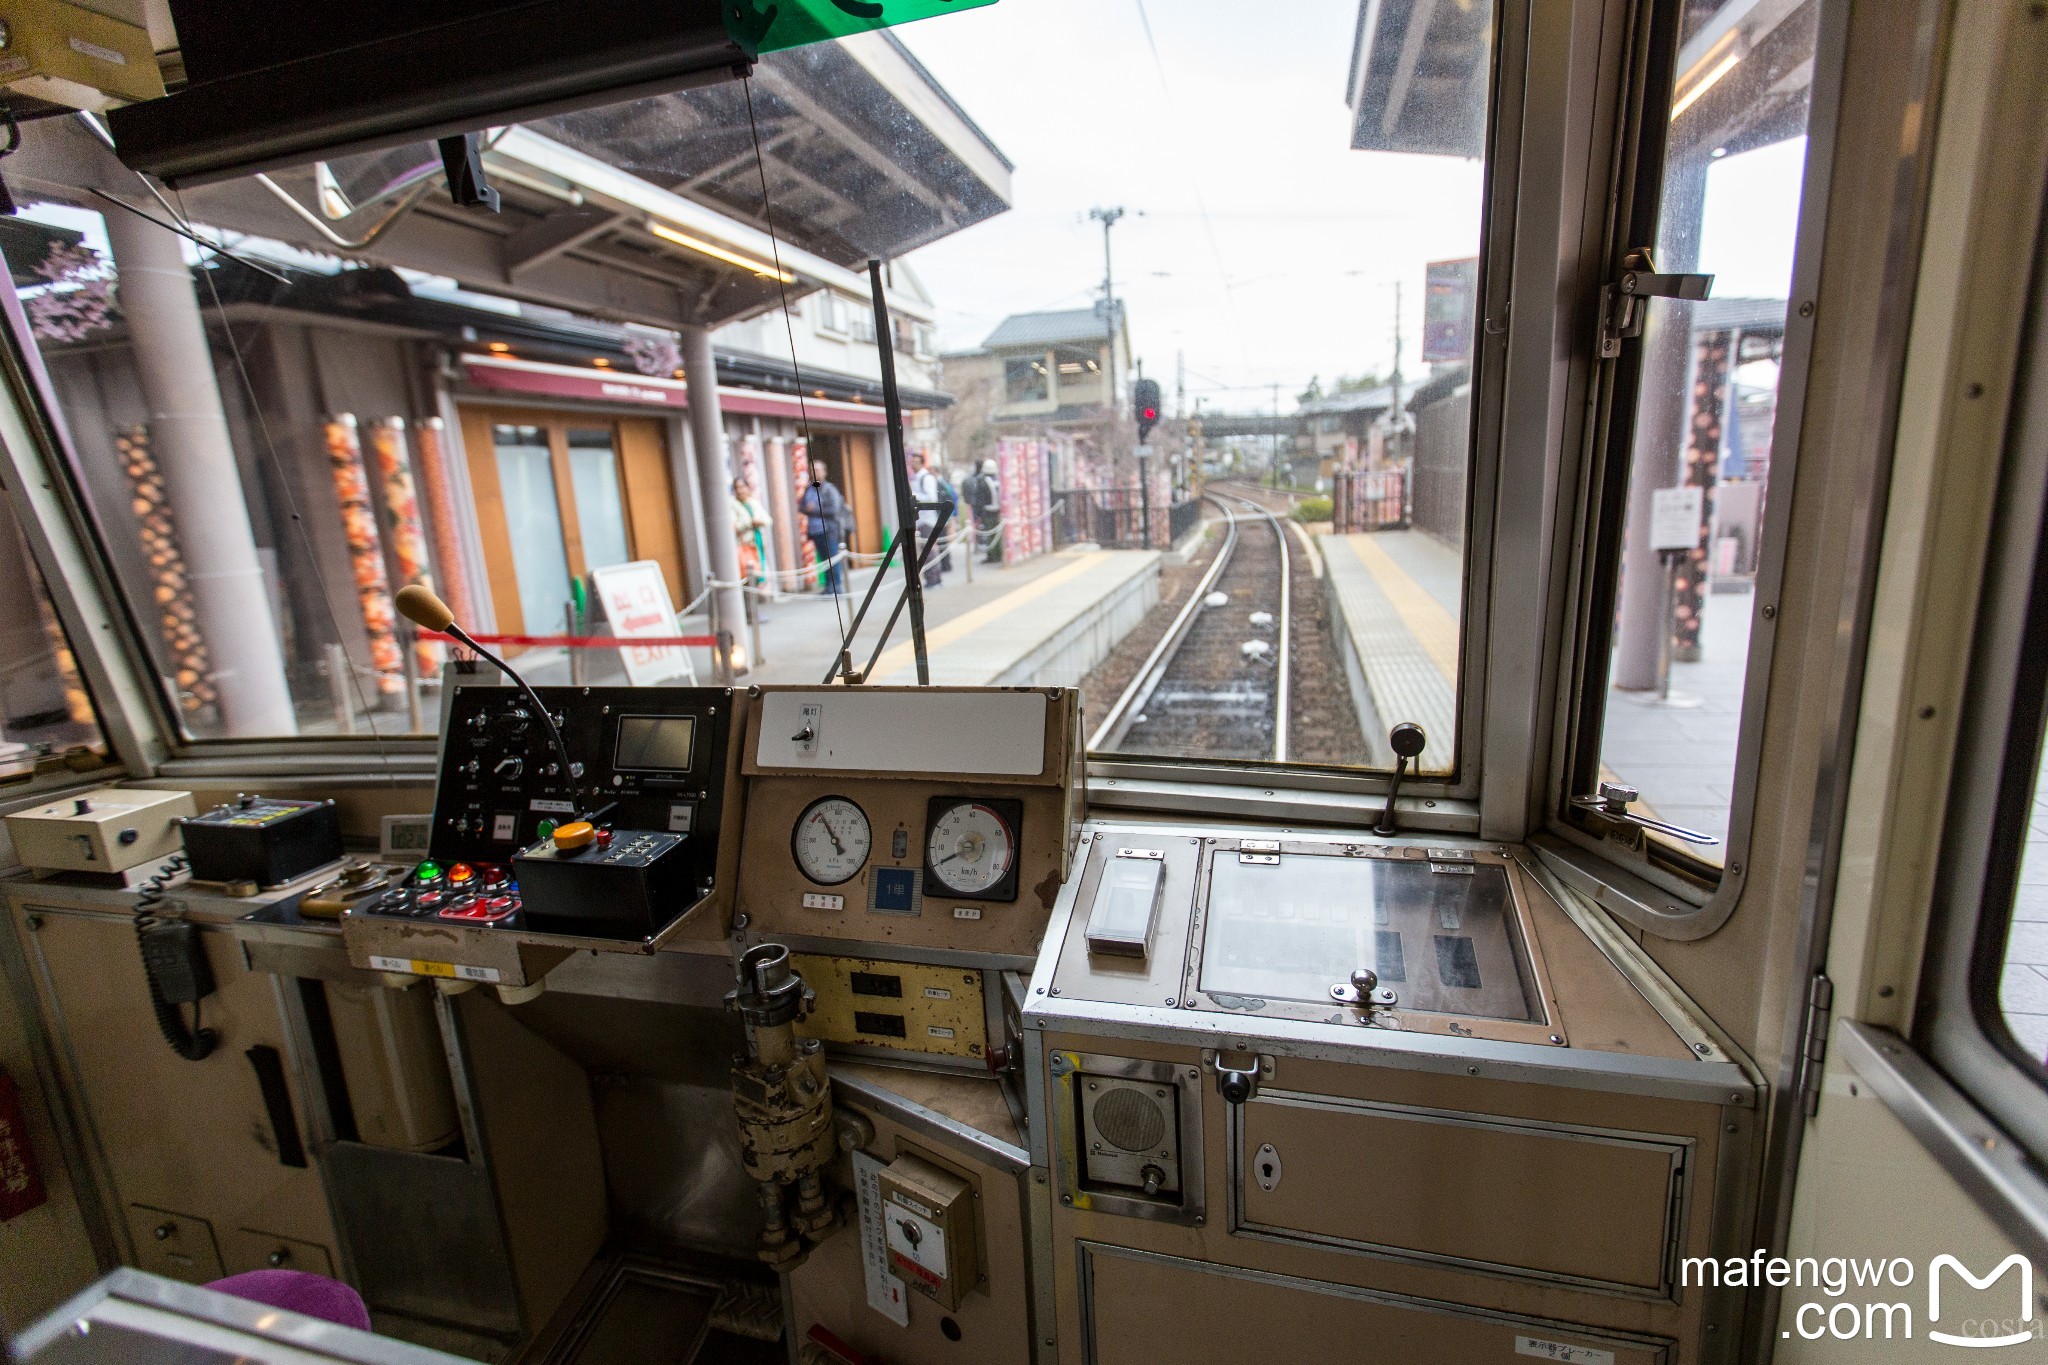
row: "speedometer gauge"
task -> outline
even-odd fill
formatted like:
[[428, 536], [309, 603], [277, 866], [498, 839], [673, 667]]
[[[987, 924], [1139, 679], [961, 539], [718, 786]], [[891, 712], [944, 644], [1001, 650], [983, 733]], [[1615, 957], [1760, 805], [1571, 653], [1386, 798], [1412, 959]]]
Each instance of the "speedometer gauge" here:
[[948, 893], [982, 899], [1015, 899], [1017, 802], [934, 798], [928, 816], [927, 877]]
[[813, 801], [801, 814], [792, 832], [792, 851], [799, 868], [812, 882], [826, 886], [841, 884], [858, 874], [868, 859], [871, 845], [871, 824], [860, 806], [847, 798], [832, 796]]

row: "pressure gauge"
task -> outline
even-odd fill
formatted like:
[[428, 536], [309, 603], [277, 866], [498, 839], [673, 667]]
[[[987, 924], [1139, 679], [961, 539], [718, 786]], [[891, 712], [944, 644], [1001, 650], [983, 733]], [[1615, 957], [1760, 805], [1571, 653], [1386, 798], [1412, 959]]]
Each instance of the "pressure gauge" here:
[[847, 798], [832, 796], [813, 801], [801, 814], [792, 832], [792, 849], [797, 864], [806, 877], [820, 885], [838, 885], [857, 875], [867, 862], [871, 844], [871, 829], [867, 816], [857, 804]]
[[953, 894], [981, 899], [1007, 900], [1015, 898], [1018, 804], [1010, 801], [986, 801], [934, 798], [929, 809], [926, 858], [928, 881]]

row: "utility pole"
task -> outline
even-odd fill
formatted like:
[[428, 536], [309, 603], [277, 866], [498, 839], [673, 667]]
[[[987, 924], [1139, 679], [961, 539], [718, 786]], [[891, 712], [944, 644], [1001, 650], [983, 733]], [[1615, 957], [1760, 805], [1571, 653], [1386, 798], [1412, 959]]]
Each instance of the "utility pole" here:
[[1104, 285], [1105, 334], [1107, 345], [1105, 375], [1107, 385], [1105, 406], [1111, 416], [1112, 430], [1120, 400], [1116, 380], [1115, 348], [1116, 344], [1116, 321], [1110, 237], [1111, 229], [1126, 212], [1122, 207], [1102, 208], [1090, 209], [1089, 217], [1103, 224], [1105, 270]]
[[1279, 444], [1278, 403], [1279, 385], [1276, 381], [1272, 386], [1272, 402], [1271, 411], [1272, 429], [1269, 457], [1272, 484], [1276, 489], [1280, 486], [1278, 454]]
[[[1398, 437], [1404, 426], [1402, 407], [1402, 340], [1401, 321], [1402, 283], [1397, 280], [1394, 284], [1395, 294], [1394, 309], [1393, 362], [1390, 384], [1391, 397], [1390, 412], [1392, 423], [1390, 430], [1390, 439]], [[1390, 459], [1394, 452], [1390, 449]]]

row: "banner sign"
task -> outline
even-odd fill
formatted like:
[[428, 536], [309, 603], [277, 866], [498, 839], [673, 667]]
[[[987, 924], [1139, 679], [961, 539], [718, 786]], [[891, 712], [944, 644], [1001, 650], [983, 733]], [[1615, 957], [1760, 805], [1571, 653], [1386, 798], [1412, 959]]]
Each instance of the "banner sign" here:
[[1477, 257], [1429, 263], [1426, 268], [1422, 360], [1430, 363], [1465, 361], [1472, 357], [1478, 264]]

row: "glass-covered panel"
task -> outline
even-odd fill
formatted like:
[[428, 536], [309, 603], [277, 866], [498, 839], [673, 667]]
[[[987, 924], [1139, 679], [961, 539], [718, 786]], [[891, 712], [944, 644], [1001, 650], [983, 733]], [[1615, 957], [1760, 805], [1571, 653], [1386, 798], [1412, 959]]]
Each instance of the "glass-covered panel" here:
[[1711, 865], [1723, 863], [1737, 781], [1735, 766], [1759, 570], [1770, 523], [1784, 511], [1769, 498], [1780, 365], [1800, 204], [1819, 0], [1760, 8], [1733, 2], [1688, 5], [1666, 135], [1666, 158], [1653, 260], [1659, 271], [1706, 273], [1714, 278], [1706, 300], [1653, 299], [1641, 341], [1642, 365], [1621, 535], [1609, 550], [1615, 602], [1597, 761], [1582, 771], [1576, 794], [1590, 796], [1602, 785], [1635, 813], [1666, 825], [1647, 837]]
[[[1297, 0], [1281, 24], [1257, 7], [1050, 0], [973, 6], [932, 0], [932, 21], [766, 53], [746, 77], [493, 127], [478, 152], [498, 213], [454, 204], [431, 144], [329, 156], [162, 194], [122, 165], [88, 123], [60, 114], [25, 122], [8, 173], [22, 212], [0, 223], [0, 242], [62, 412], [75, 484], [129, 601], [168, 604], [140, 633], [189, 739], [403, 733], [432, 725], [446, 651], [397, 616], [399, 589], [430, 586], [477, 639], [517, 651], [547, 679], [618, 677], [625, 664], [593, 569], [644, 561], [636, 587], [689, 645], [690, 673], [728, 683], [817, 682], [845, 652], [879, 684], [915, 682], [918, 662], [880, 559], [907, 520], [933, 533], [938, 515], [900, 506], [883, 390], [886, 342], [904, 415], [907, 483], [952, 510], [922, 575], [933, 682], [1076, 686], [1096, 750], [1179, 761], [1386, 768], [1390, 726], [1420, 723], [1425, 774], [1456, 768], [1485, 174], [1496, 15], [1490, 0], [1420, 7], [1355, 0]], [[887, 323], [878, 327], [868, 266], [878, 259]], [[849, 643], [854, 595], [879, 595]], [[715, 409], [716, 439], [691, 431]]]
[[1371, 971], [1392, 1005], [1408, 1010], [1526, 1022], [1543, 1018], [1530, 965], [1519, 934], [1507, 872], [1497, 864], [1331, 856], [1222, 853], [1215, 855], [1209, 883], [1199, 988], [1228, 1007], [1259, 1008], [1270, 999], [1323, 1005], [1359, 971]]
[[567, 434], [568, 456], [585, 572], [627, 562], [633, 558], [627, 529], [625, 505], [611, 429], [571, 428]]
[[570, 596], [569, 566], [563, 539], [563, 524], [546, 431], [533, 426], [499, 426], [492, 428], [498, 474], [521, 610], [527, 634], [553, 634], [558, 623], [566, 623]]

